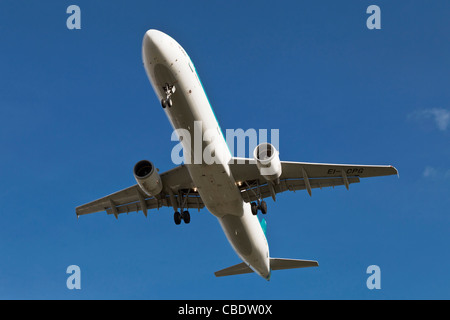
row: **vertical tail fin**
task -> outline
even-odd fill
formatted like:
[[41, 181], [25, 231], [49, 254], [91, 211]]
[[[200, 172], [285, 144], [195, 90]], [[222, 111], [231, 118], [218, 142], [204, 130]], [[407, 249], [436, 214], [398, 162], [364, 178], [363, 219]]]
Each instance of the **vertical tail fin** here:
[[260, 225], [263, 231], [264, 235], [266, 235], [267, 225], [267, 223], [265, 219], [264, 218], [260, 221]]

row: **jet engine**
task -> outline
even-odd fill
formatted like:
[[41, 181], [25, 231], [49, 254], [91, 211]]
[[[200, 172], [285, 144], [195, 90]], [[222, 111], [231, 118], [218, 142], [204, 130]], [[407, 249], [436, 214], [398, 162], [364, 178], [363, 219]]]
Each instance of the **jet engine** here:
[[155, 196], [159, 194], [162, 190], [162, 182], [160, 177], [155, 167], [150, 161], [146, 160], [141, 160], [135, 165], [133, 170], [134, 176], [137, 182], [140, 187], [147, 195], [151, 196]]
[[266, 180], [271, 181], [278, 181], [278, 180], [282, 173], [282, 169], [281, 164], [279, 157], [279, 153], [273, 145], [269, 143], [262, 143], [255, 148], [254, 153], [254, 159], [256, 160], [256, 164], [261, 174]]

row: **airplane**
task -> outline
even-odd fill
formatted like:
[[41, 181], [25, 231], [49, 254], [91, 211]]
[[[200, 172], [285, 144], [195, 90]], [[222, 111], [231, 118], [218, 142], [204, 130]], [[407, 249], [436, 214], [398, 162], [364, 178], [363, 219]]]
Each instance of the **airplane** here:
[[264, 198], [276, 199], [276, 194], [287, 191], [306, 190], [310, 196], [314, 188], [345, 186], [348, 190], [350, 184], [359, 183], [361, 178], [394, 175], [399, 172], [392, 166], [315, 163], [280, 161], [278, 150], [271, 143], [262, 143], [254, 149], [253, 158], [236, 158], [232, 156], [196, 70], [193, 63], [181, 45], [165, 33], [151, 28], [145, 34], [142, 45], [142, 59], [148, 78], [173, 128], [185, 130], [193, 135], [195, 121], [201, 121], [203, 134], [207, 133], [214, 138], [202, 140], [199, 147], [180, 139], [184, 151], [194, 153], [196, 148], [203, 152], [207, 147], [216, 160], [212, 164], [187, 162], [160, 174], [152, 162], [143, 160], [136, 163], [133, 172], [137, 184], [76, 208], [77, 218], [82, 215], [103, 211], [118, 218], [119, 214], [142, 211], [146, 217], [150, 209], [170, 207], [174, 210], [174, 221], [178, 226], [183, 220], [187, 225], [191, 219], [188, 209], [200, 209], [205, 208], [217, 218], [230, 244], [242, 262], [214, 273], [216, 277], [250, 273], [254, 272], [266, 280], [270, 279], [272, 271], [277, 270], [311, 267], [318, 267], [318, 262], [313, 260], [285, 259], [271, 257], [265, 232], [266, 228], [266, 219], [258, 220], [257, 213], [267, 214], [268, 209]]

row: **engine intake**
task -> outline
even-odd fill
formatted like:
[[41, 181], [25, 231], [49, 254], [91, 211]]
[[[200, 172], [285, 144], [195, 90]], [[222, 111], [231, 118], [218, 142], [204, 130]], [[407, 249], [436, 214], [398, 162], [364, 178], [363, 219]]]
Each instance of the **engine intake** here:
[[162, 190], [162, 182], [160, 177], [157, 171], [154, 166], [150, 161], [146, 160], [142, 160], [135, 164], [133, 171], [134, 175], [137, 182], [140, 187], [147, 195], [151, 196], [155, 196], [159, 194]]
[[278, 180], [282, 173], [281, 162], [279, 158], [279, 153], [273, 145], [269, 143], [262, 143], [255, 148], [254, 153], [254, 158], [256, 161], [257, 166], [260, 173], [266, 180], [270, 181], [274, 181]]

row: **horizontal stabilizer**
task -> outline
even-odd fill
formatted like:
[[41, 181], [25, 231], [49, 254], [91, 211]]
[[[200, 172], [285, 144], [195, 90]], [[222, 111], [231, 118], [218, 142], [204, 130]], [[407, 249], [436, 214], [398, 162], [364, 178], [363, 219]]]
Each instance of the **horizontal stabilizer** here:
[[[270, 258], [270, 266], [271, 270], [279, 270], [299, 268], [314, 267], [318, 267], [318, 262], [316, 261], [308, 260], [288, 259], [274, 258]], [[254, 271], [245, 263], [243, 261], [242, 263], [223, 269], [219, 271], [215, 272], [215, 276], [218, 277], [251, 273]]]
[[244, 274], [248, 273], [252, 273], [253, 271], [246, 263], [242, 262], [242, 263], [229, 267], [219, 271], [215, 272], [215, 276], [218, 277], [233, 275]]
[[271, 270], [277, 270], [292, 269], [297, 268], [314, 267], [318, 267], [319, 265], [317, 261], [307, 260], [287, 259], [275, 258], [271, 258], [270, 261]]

